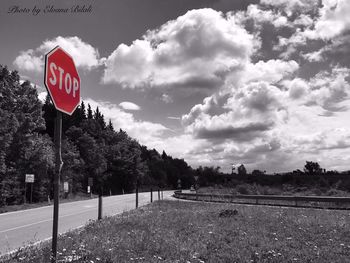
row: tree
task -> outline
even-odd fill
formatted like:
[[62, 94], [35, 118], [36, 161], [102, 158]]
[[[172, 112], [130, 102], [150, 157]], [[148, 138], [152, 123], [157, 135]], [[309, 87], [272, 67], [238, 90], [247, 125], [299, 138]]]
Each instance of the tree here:
[[109, 119], [109, 123], [108, 124], [107, 129], [113, 132], [114, 132], [114, 128], [112, 123], [111, 120], [112, 119]]
[[93, 119], [93, 115], [92, 111], [91, 106], [92, 105], [88, 104], [87, 113], [87, 118], [89, 119]]
[[238, 175], [246, 175], [247, 173], [245, 166], [242, 164], [237, 168], [238, 172]]
[[317, 162], [307, 161], [306, 162], [306, 163], [304, 167], [304, 172], [312, 175], [322, 173], [322, 169], [323, 170]]
[[56, 114], [56, 110], [53, 104], [49, 95], [50, 94], [47, 94], [43, 107], [42, 106], [43, 115], [45, 122], [45, 128], [44, 133], [48, 134], [52, 139], [54, 136], [54, 129]]
[[[42, 117], [42, 104], [38, 98], [37, 89], [33, 87], [29, 81], [24, 81], [21, 85], [20, 77], [16, 71], [10, 72], [7, 68], [0, 65], [0, 118], [1, 122], [0, 135], [0, 204], [12, 204], [19, 203], [23, 200], [22, 195], [22, 189], [24, 189], [24, 182], [23, 177], [33, 163], [30, 162], [30, 155], [37, 154], [37, 158], [45, 156], [45, 149], [42, 153], [33, 150], [35, 145], [45, 145], [48, 143], [37, 134], [45, 129], [45, 123]], [[46, 172], [41, 176], [47, 177]]]
[[83, 120], [87, 118], [86, 113], [86, 111], [84, 101], [82, 101], [80, 107], [80, 116], [82, 120]]

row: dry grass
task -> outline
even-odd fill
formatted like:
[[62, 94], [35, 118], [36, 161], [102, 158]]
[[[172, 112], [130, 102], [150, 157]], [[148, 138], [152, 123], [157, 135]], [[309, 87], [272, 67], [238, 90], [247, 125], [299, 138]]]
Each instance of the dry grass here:
[[[163, 262], [270, 262], [315, 262], [319, 263], [338, 262], [350, 262], [350, 211], [338, 211], [250, 206], [227, 204], [218, 204], [170, 201], [162, 201], [115, 217], [107, 218], [99, 222], [92, 222], [80, 231], [71, 232], [59, 239], [59, 262]], [[50, 248], [50, 242], [35, 248], [30, 248], [20, 252], [4, 262], [49, 262]], [[228, 212], [234, 209], [238, 210], [238, 214]], [[226, 214], [221, 212], [227, 210]]]

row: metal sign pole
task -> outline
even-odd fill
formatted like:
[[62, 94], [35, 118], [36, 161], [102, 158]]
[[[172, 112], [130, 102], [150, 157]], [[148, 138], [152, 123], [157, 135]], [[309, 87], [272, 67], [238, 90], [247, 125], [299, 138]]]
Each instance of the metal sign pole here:
[[52, 249], [51, 262], [54, 263], [56, 262], [57, 250], [58, 222], [59, 208], [59, 186], [61, 169], [63, 164], [62, 160], [61, 151], [61, 147], [62, 125], [62, 114], [61, 112], [57, 110], [57, 114], [55, 126], [55, 134], [56, 162], [55, 166], [54, 185], [54, 202], [53, 221], [52, 244]]
[[33, 183], [31, 183], [31, 192], [30, 203], [32, 203], [33, 189]]
[[26, 197], [27, 193], [26, 195], [27, 189], [27, 182], [25, 182], [25, 186], [24, 197], [24, 204], [26, 204]]

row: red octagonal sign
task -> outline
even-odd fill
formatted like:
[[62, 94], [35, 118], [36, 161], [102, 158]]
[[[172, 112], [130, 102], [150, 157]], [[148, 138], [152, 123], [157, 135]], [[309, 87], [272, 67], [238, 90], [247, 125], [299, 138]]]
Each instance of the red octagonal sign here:
[[45, 55], [45, 85], [49, 93], [54, 104], [56, 109], [70, 115], [75, 111], [80, 102], [80, 79], [72, 57], [60, 47], [58, 46]]

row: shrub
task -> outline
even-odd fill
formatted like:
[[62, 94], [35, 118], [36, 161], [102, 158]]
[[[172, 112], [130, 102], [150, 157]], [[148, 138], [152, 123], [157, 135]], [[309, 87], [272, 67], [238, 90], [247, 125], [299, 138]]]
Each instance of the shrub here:
[[249, 194], [249, 192], [246, 185], [239, 185], [237, 189], [238, 193], [243, 194]]

